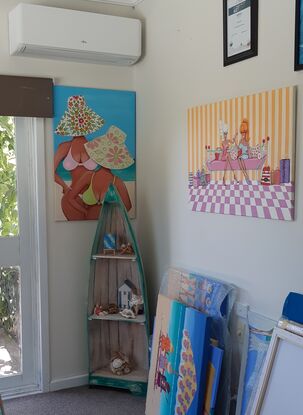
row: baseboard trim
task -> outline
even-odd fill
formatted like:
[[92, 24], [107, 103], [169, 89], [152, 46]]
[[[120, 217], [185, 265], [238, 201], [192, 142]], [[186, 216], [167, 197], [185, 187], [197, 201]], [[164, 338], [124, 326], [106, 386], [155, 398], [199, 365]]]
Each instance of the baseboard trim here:
[[41, 393], [41, 389], [40, 389], [39, 385], [33, 384], [31, 385], [15, 387], [7, 389], [2, 389], [1, 391], [1, 395], [4, 400], [16, 398], [29, 395]]
[[71, 388], [86, 385], [88, 384], [88, 374], [84, 374], [86, 375], [82, 375], [65, 378], [59, 379], [55, 379], [50, 382], [50, 391], [55, 391], [63, 389]]

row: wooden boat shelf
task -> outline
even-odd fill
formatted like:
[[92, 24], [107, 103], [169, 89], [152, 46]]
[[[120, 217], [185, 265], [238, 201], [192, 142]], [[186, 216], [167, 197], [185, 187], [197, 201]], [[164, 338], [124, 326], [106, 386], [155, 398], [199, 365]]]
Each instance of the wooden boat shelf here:
[[131, 323], [144, 324], [146, 320], [146, 319], [145, 315], [139, 315], [134, 319], [128, 319], [124, 317], [119, 314], [109, 314], [104, 316], [90, 315], [88, 318], [88, 320], [99, 320], [112, 321], [126, 323]]
[[[89, 377], [88, 382], [91, 387], [103, 386], [126, 389], [137, 395], [145, 395], [147, 388], [149, 361], [148, 345], [149, 337], [149, 317], [145, 278], [140, 253], [128, 215], [115, 187], [111, 185], [103, 201], [91, 255], [91, 265], [88, 296], [87, 319], [89, 359]], [[95, 307], [114, 304], [120, 309], [124, 308], [130, 309], [130, 300], [133, 295], [143, 299], [143, 304], [140, 305], [142, 314], [138, 314], [135, 319], [127, 319], [119, 314], [95, 315]], [[128, 375], [117, 376], [110, 369], [111, 358], [118, 352], [129, 360], [131, 371]], [[104, 254], [104, 237], [110, 234], [115, 236], [116, 254]], [[133, 248], [133, 254], [120, 254], [119, 249], [124, 245], [129, 245]]]
[[114, 375], [108, 368], [104, 367], [95, 371], [90, 374], [90, 387], [97, 386], [103, 386], [126, 389], [130, 390], [133, 394], [141, 396], [146, 394], [147, 390], [148, 370], [144, 369], [137, 369], [133, 370], [130, 374], [121, 376]]

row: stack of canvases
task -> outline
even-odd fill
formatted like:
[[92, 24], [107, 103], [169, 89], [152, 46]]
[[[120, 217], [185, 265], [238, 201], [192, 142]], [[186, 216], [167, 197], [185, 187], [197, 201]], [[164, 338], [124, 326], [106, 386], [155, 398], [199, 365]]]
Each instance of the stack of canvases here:
[[[157, 314], [154, 328], [153, 343], [146, 408], [146, 415], [186, 415], [209, 415], [217, 413], [221, 415], [227, 415], [229, 411], [230, 395], [229, 397], [231, 351], [228, 330], [228, 322], [234, 299], [234, 286], [195, 274], [191, 274], [183, 270], [170, 269], [164, 279], [158, 299]], [[219, 389], [220, 403], [216, 406], [217, 393]]]

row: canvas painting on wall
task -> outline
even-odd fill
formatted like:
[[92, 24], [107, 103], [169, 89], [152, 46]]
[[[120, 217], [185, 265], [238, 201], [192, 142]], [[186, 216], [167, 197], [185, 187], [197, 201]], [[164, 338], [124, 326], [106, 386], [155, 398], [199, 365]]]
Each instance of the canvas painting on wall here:
[[130, 216], [135, 217], [136, 145], [136, 117], [136, 97], [135, 92], [60, 86], [54, 86], [54, 118], [53, 122], [54, 140], [55, 213], [55, 220], [94, 220], [98, 219], [102, 201], [110, 183], [114, 184]]
[[295, 160], [295, 87], [287, 87], [279, 89], [231, 99], [188, 109], [188, 175], [190, 204], [193, 211], [281, 220], [294, 220]]

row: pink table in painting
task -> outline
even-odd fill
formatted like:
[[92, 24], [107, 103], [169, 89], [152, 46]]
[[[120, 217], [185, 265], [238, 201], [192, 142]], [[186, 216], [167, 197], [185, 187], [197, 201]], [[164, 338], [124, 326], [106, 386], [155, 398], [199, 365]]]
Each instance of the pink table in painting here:
[[[207, 167], [209, 171], [228, 171], [232, 170], [236, 171], [238, 170], [242, 170], [238, 160], [223, 161], [219, 160], [213, 160], [207, 162]], [[267, 155], [266, 155], [259, 159], [255, 158], [253, 158], [242, 160], [246, 169], [247, 170], [262, 170], [264, 164], [266, 159]]]

